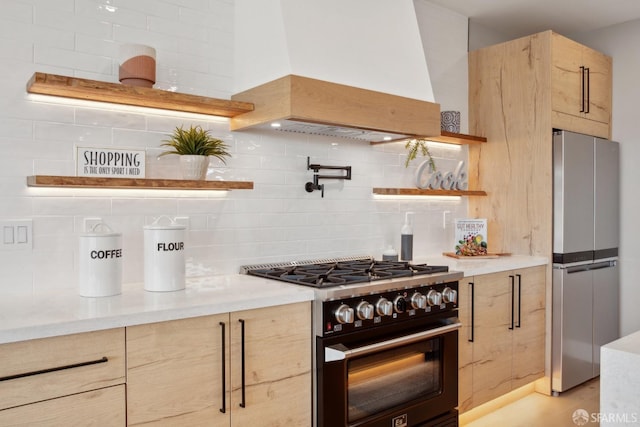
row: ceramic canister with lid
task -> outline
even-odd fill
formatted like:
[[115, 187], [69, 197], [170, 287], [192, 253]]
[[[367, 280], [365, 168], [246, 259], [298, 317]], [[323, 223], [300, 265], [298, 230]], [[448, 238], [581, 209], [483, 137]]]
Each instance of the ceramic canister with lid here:
[[185, 288], [185, 258], [184, 254], [185, 246], [186, 227], [177, 223], [172, 219], [166, 216], [162, 216], [155, 219], [151, 225], [144, 226], [144, 289], [148, 291], [156, 291], [161, 292], [181, 290]]
[[122, 283], [122, 233], [115, 233], [107, 224], [100, 222], [93, 227], [90, 231], [79, 236], [79, 279], [78, 290], [80, 295], [86, 297], [103, 297], [116, 295], [121, 293]]

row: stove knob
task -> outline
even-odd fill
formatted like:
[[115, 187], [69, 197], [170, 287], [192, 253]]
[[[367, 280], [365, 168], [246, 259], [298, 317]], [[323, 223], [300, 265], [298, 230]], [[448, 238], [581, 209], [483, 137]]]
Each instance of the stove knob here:
[[335, 313], [335, 317], [338, 323], [343, 324], [350, 323], [354, 323], [354, 310], [347, 305], [343, 304], [336, 309]]
[[442, 292], [443, 301], [446, 303], [457, 303], [457, 291], [446, 286]]
[[374, 306], [368, 302], [367, 301], [363, 301], [358, 304], [358, 305], [356, 309], [357, 317], [362, 320], [368, 320], [373, 319], [374, 315]]
[[394, 309], [397, 313], [401, 313], [406, 311], [407, 307], [406, 299], [402, 296], [397, 296], [394, 300]]
[[422, 294], [419, 292], [415, 292], [411, 297], [411, 306], [415, 309], [422, 309], [426, 308], [427, 302], [427, 297]]
[[434, 290], [430, 290], [427, 294], [426, 299], [427, 297], [427, 302], [429, 306], [438, 306], [441, 304], [442, 300], [442, 294]]
[[380, 298], [376, 304], [376, 311], [378, 315], [383, 316], [391, 316], [393, 313], [393, 303], [388, 300], [385, 298]]

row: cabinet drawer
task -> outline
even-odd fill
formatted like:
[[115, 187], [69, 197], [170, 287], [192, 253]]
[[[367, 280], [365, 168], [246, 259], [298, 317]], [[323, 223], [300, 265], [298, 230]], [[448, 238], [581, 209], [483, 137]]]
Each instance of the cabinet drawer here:
[[87, 427], [91, 426], [100, 427], [126, 427], [126, 411], [125, 384], [117, 386], [86, 392], [4, 410], [0, 410], [0, 425], [6, 427], [61, 427], [78, 426]]
[[114, 329], [19, 342], [0, 345], [0, 409], [2, 409], [119, 384], [125, 384], [125, 335], [124, 328]]

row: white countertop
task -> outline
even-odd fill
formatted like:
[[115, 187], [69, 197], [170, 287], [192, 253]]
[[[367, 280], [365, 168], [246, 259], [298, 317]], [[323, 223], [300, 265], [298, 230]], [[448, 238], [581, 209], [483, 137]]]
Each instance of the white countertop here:
[[0, 344], [4, 343], [147, 323], [223, 313], [313, 300], [314, 294], [312, 289], [267, 279], [238, 274], [187, 279], [185, 290], [169, 292], [145, 292], [143, 283], [124, 284], [121, 295], [96, 298], [80, 297], [75, 289], [59, 290], [50, 293], [25, 296], [11, 295], [0, 295]]
[[601, 347], [600, 370], [600, 412], [602, 416], [600, 425], [604, 427], [630, 425], [637, 425], [640, 421], [640, 403], [637, 397], [637, 393], [640, 386], [640, 331], [638, 331], [605, 345]]
[[415, 263], [425, 263], [435, 265], [448, 265], [451, 271], [460, 271], [464, 272], [464, 277], [468, 277], [477, 275], [494, 273], [503, 271], [546, 265], [549, 261], [546, 257], [513, 255], [511, 256], [502, 256], [495, 258], [475, 258], [471, 257], [463, 259], [454, 258], [442, 255], [443, 256], [435, 256], [420, 258], [412, 261]]
[[[88, 298], [79, 296], [75, 289], [58, 290], [32, 295], [12, 295], [0, 294], [0, 344], [4, 343], [148, 323], [273, 306], [314, 300], [314, 289], [246, 275], [237, 274], [199, 278], [188, 278], [184, 290], [172, 292], [145, 292], [143, 283], [123, 284], [122, 294], [110, 297]], [[448, 265], [451, 271], [463, 271], [466, 277], [546, 264], [548, 260], [544, 257], [510, 256], [493, 259], [459, 259], [443, 256], [434, 256], [413, 260], [414, 263], [426, 263], [434, 265]]]

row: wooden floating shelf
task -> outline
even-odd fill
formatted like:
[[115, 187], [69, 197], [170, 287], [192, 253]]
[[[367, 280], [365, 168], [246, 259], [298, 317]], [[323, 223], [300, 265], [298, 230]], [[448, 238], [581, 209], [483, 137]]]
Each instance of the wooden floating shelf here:
[[380, 195], [405, 196], [486, 196], [486, 192], [477, 190], [437, 190], [413, 188], [373, 188], [373, 193]]
[[479, 144], [487, 142], [487, 138], [478, 136], [441, 131], [440, 136], [416, 136], [409, 138], [405, 138], [398, 140], [388, 141], [370, 142], [371, 145], [383, 144], [391, 142], [406, 141], [409, 139], [425, 139], [429, 141], [437, 142], [460, 145]]
[[253, 189], [253, 182], [249, 181], [214, 181], [192, 180], [154, 179], [130, 178], [109, 178], [87, 177], [63, 176], [36, 175], [27, 177], [27, 185], [31, 187], [53, 187], [76, 188], [98, 188], [121, 189], [196, 190], [234, 190]]
[[149, 88], [128, 86], [117, 83], [112, 83], [36, 72], [27, 83], [27, 92], [31, 93], [94, 101], [193, 113], [225, 117], [229, 118], [254, 110], [253, 103], [219, 99]]
[[441, 142], [445, 143], [462, 145], [475, 144], [486, 143], [488, 138], [478, 136], [449, 132], [445, 131], [441, 131], [441, 135], [438, 137], [427, 137], [426, 139], [436, 142]]

